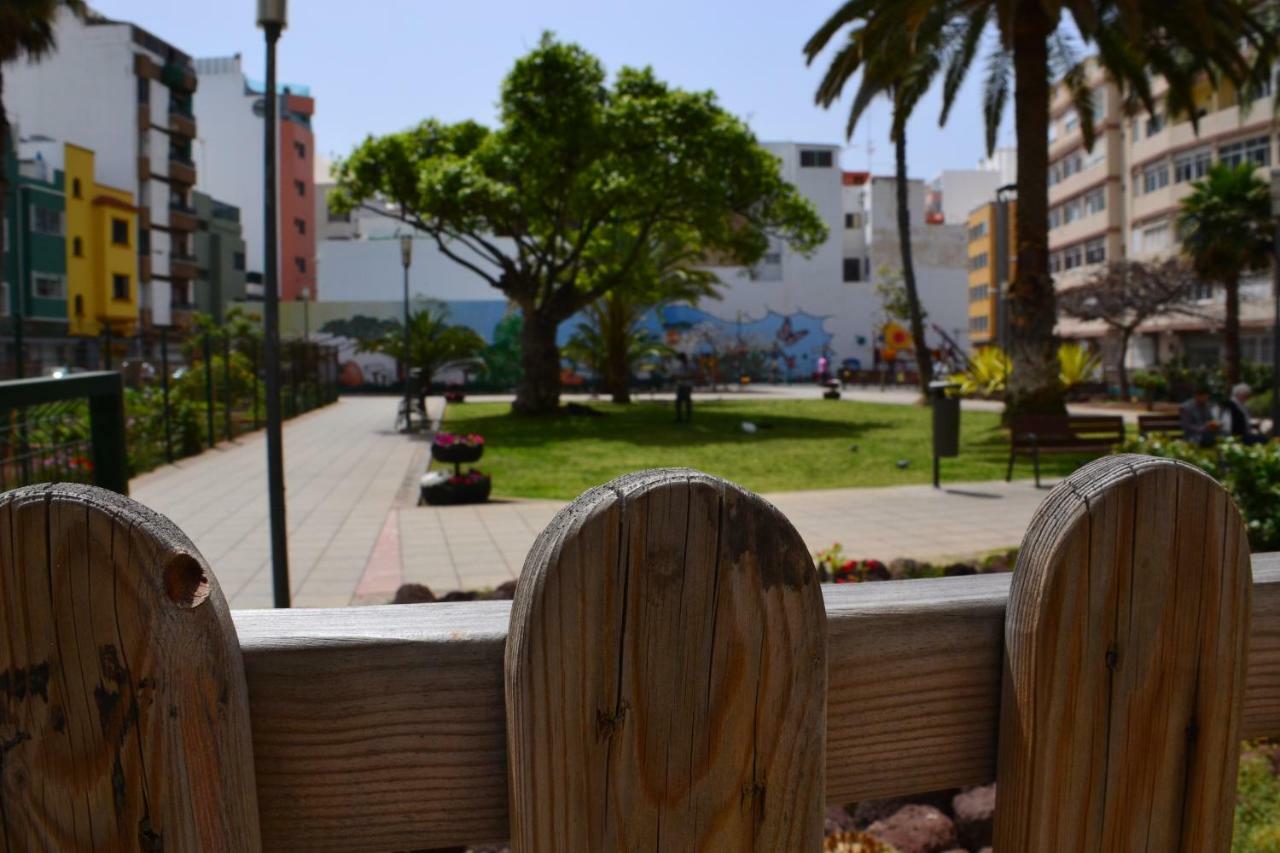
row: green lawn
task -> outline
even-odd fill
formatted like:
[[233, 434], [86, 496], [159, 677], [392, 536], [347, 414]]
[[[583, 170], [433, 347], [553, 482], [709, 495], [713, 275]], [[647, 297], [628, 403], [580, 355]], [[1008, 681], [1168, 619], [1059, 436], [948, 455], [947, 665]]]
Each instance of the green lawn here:
[[[479, 433], [486, 438], [486, 452], [478, 467], [493, 476], [495, 496], [572, 499], [587, 489], [625, 473], [644, 468], [686, 466], [724, 477], [757, 492], [927, 483], [931, 481], [930, 411], [924, 407], [825, 400], [771, 400], [763, 401], [697, 402], [693, 424], [675, 424], [671, 404], [637, 402], [625, 407], [602, 402], [591, 404], [606, 417], [561, 416], [534, 418], [512, 415], [508, 404], [453, 404], [447, 408], [444, 430], [457, 433]], [[1003, 479], [1009, 448], [996, 413], [965, 412], [962, 417], [960, 457], [942, 460], [942, 476], [945, 481]], [[1086, 459], [1048, 456], [1042, 469], [1049, 478], [1065, 475]], [[1020, 458], [1014, 476], [1030, 477], [1030, 463]], [[742, 431], [744, 420], [760, 427], [754, 436]]]

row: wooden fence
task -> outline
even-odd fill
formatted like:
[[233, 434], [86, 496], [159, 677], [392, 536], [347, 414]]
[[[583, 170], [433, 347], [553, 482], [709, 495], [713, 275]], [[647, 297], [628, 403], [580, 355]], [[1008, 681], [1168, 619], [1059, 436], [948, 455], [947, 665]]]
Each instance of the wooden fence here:
[[214, 573], [180, 530], [129, 499], [87, 486], [31, 487], [0, 495], [0, 823], [9, 849], [420, 850], [509, 837], [516, 851], [687, 850], [816, 850], [825, 805], [999, 780], [996, 848], [1002, 851], [1227, 849], [1240, 738], [1280, 734], [1280, 557], [1249, 555], [1240, 518], [1221, 487], [1197, 470], [1166, 460], [1114, 455], [1085, 467], [1049, 494], [1028, 530], [1015, 574], [819, 587], [807, 549], [788, 521], [758, 496], [692, 471], [643, 472], [587, 493], [553, 520], [529, 554], [515, 601], [230, 613]]

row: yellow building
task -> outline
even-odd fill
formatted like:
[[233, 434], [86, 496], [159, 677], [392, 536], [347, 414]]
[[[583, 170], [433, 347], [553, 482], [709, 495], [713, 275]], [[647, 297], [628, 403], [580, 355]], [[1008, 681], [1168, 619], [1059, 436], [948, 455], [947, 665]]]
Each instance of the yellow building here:
[[70, 335], [97, 336], [109, 324], [113, 335], [126, 336], [134, 333], [139, 315], [137, 226], [137, 209], [129, 192], [99, 184], [95, 181], [94, 152], [68, 143], [65, 148], [66, 236], [67, 266], [67, 306]]
[[[1010, 282], [1015, 270], [1015, 254], [1013, 238], [1015, 226], [1016, 202], [998, 200], [981, 205], [970, 213], [967, 221], [968, 235], [968, 320], [969, 338], [975, 349], [998, 343], [999, 305], [1000, 282]], [[1001, 254], [1002, 247], [1005, 255], [1002, 262]]]

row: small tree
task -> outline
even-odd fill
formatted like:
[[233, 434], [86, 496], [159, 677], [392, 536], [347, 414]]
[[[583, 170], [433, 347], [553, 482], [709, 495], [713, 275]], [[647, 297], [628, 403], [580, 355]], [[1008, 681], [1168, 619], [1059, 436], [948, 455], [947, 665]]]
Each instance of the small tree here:
[[518, 61], [503, 83], [499, 101], [500, 127], [491, 131], [471, 121], [449, 126], [436, 121], [363, 143], [337, 169], [339, 189], [330, 198], [336, 209], [349, 209], [377, 196], [386, 202], [368, 209], [405, 221], [434, 239], [439, 251], [499, 290], [522, 311], [522, 370], [513, 407], [519, 412], [541, 414], [557, 410], [560, 384], [559, 325], [600, 297], [630, 281], [653, 247], [672, 239], [699, 257], [718, 256], [748, 266], [762, 258], [772, 237], [780, 237], [798, 251], [810, 252], [826, 239], [828, 231], [814, 209], [781, 175], [778, 160], [760, 145], [746, 126], [719, 106], [712, 92], [685, 92], [659, 81], [650, 69], [623, 68], [610, 84], [599, 61], [578, 46], [559, 43], [547, 33], [530, 53]]
[[1224, 340], [1225, 370], [1228, 385], [1240, 382], [1240, 279], [1244, 273], [1264, 267], [1272, 257], [1273, 223], [1270, 208], [1270, 189], [1251, 162], [1234, 166], [1218, 163], [1211, 166], [1205, 178], [1192, 183], [1192, 192], [1182, 199], [1178, 222], [1183, 251], [1201, 276], [1222, 286], [1225, 292]]
[[1061, 291], [1057, 297], [1061, 313], [1083, 321], [1100, 321], [1106, 324], [1118, 338], [1119, 345], [1116, 365], [1122, 400], [1130, 400], [1128, 375], [1125, 362], [1130, 340], [1140, 326], [1154, 317], [1183, 309], [1191, 301], [1197, 278], [1193, 270], [1185, 263], [1175, 258], [1153, 263], [1130, 261], [1111, 262], [1081, 285]]
[[[432, 376], [441, 369], [452, 363], [475, 357], [485, 348], [485, 342], [478, 333], [468, 327], [448, 324], [448, 311], [442, 303], [429, 302], [410, 316], [409, 331], [409, 356], [407, 363], [410, 369], [418, 369], [422, 375], [424, 389], [429, 386]], [[396, 323], [394, 328], [380, 337], [359, 344], [360, 351], [381, 353], [400, 361], [404, 360], [405, 345], [403, 324]]]

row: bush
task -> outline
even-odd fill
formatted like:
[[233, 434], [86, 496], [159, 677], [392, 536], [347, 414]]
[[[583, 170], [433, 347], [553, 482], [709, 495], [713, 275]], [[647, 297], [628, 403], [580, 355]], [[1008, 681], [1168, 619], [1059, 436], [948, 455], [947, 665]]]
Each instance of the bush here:
[[1275, 770], [1276, 750], [1274, 746], [1245, 744], [1242, 751], [1238, 779], [1234, 834], [1232, 850], [1241, 853], [1261, 853], [1266, 850], [1280, 853], [1280, 783]]
[[1207, 449], [1197, 448], [1183, 441], [1149, 436], [1144, 438], [1131, 438], [1121, 448], [1125, 451], [1182, 460], [1199, 467], [1220, 481], [1235, 501], [1247, 526], [1250, 545], [1253, 552], [1280, 550], [1280, 442], [1246, 446], [1233, 439], [1221, 440], [1216, 447]]

